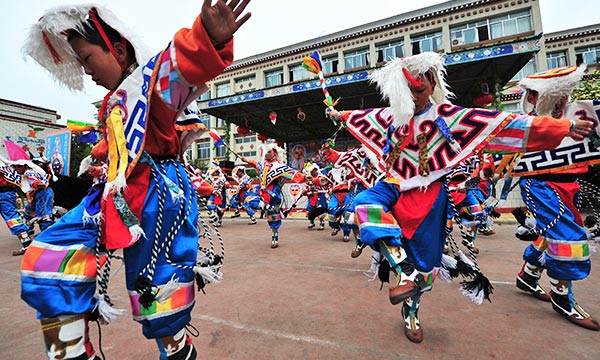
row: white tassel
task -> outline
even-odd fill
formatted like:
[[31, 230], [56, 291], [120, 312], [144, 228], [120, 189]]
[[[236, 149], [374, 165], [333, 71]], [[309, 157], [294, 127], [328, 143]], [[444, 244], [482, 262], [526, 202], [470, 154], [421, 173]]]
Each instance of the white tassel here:
[[172, 278], [164, 285], [160, 287], [159, 286], [159, 291], [157, 297], [156, 295], [156, 299], [159, 303], [163, 303], [166, 301], [181, 287], [178, 281], [176, 274], [173, 274]]
[[442, 267], [442, 268], [439, 269], [438, 274], [438, 278], [446, 282], [446, 283], [450, 283], [452, 282], [452, 278], [448, 269]]
[[545, 265], [546, 262], [545, 257], [545, 253], [542, 252], [538, 259], [538, 261], [542, 266]]
[[195, 266], [193, 269], [194, 272], [199, 275], [204, 279], [205, 283], [219, 283], [222, 278], [222, 273], [220, 272], [218, 267], [213, 266], [203, 267], [199, 266]]
[[593, 236], [593, 240], [597, 243], [600, 243], [600, 237], [598, 236], [594, 237]]
[[458, 252], [460, 260], [462, 261], [473, 269], [475, 270], [476, 269], [475, 264], [471, 261], [473, 260], [469, 259], [459, 248]]
[[99, 313], [104, 323], [108, 324], [119, 316], [120, 316], [126, 313], [126, 310], [122, 309], [117, 309], [113, 307], [108, 303], [107, 303], [102, 296], [99, 300], [98, 307]]
[[369, 277], [369, 282], [376, 280], [378, 276], [381, 254], [378, 252], [372, 256], [372, 259], [371, 264], [369, 270], [363, 273], [365, 276]]
[[463, 150], [462, 149], [459, 143], [455, 140], [454, 140], [450, 142], [450, 145], [453, 151], [458, 154], [459, 153]]
[[593, 245], [589, 245], [588, 247], [590, 255], [591, 254], [596, 253], [598, 251], [597, 246]]
[[526, 217], [525, 222], [525, 226], [531, 229], [535, 229], [537, 223], [535, 218], [531, 217]]
[[456, 269], [458, 261], [455, 258], [445, 254], [442, 255], [441, 263], [443, 267], [443, 268], [450, 269]]
[[131, 235], [131, 241], [129, 245], [133, 245], [136, 242], [142, 237], [144, 238], [146, 237], [144, 232], [142, 228], [139, 224], [135, 224], [128, 229]]
[[461, 291], [463, 295], [473, 302], [478, 305], [481, 305], [483, 301], [484, 297], [484, 291], [482, 290], [478, 291], [472, 291], [468, 290], [463, 287], [461, 287]]

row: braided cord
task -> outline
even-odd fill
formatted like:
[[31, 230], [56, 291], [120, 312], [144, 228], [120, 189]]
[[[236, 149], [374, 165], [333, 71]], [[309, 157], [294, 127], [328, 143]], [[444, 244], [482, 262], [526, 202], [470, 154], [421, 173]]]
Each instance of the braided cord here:
[[[542, 229], [540, 230], [534, 229], [535, 233], [539, 236], [541, 236], [547, 232], [551, 228], [555, 226], [563, 215], [565, 211], [565, 206], [557, 191], [554, 188], [550, 187], [557, 199], [559, 204], [559, 214]], [[534, 218], [538, 217], [537, 216], [537, 209], [533, 200], [531, 196], [531, 192], [530, 187], [531, 187], [532, 179], [528, 178], [525, 185], [525, 201], [526, 205], [531, 211]]]

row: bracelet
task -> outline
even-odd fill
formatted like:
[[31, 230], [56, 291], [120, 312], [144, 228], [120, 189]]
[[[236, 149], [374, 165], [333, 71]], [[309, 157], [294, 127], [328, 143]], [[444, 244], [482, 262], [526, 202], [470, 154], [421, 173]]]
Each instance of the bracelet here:
[[573, 132], [575, 128], [576, 124], [575, 120], [571, 119], [570, 120], [570, 124], [569, 133]]

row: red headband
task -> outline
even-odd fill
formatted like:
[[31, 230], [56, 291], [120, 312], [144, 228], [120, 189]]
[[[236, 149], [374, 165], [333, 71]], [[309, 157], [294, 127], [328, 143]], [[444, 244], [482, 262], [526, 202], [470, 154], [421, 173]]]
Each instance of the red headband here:
[[[109, 50], [113, 56], [117, 60], [123, 72], [126, 68], [126, 64], [119, 61], [118, 55], [98, 19], [95, 8], [94, 8], [89, 11], [90, 20], [91, 19]], [[121, 42], [124, 47], [126, 47], [126, 43], [125, 39], [121, 36]]]

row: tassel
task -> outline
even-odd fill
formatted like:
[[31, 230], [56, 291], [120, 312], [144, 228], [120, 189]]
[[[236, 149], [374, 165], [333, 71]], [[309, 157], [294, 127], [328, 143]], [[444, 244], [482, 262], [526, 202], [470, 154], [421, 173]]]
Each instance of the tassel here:
[[378, 278], [379, 269], [381, 254], [379, 253], [375, 253], [375, 255], [373, 255], [371, 259], [371, 263], [370, 267], [368, 271], [363, 273], [365, 276], [369, 277], [369, 282], [373, 281]]
[[527, 217], [522, 208], [515, 208], [512, 212], [513, 215], [517, 221], [520, 225], [525, 226], [525, 221]]
[[98, 304], [98, 308], [99, 314], [101, 319], [104, 324], [108, 324], [119, 316], [120, 316], [126, 313], [126, 310], [122, 309], [118, 309], [114, 308], [111, 304], [104, 299], [104, 297], [100, 297]]
[[134, 282], [134, 290], [141, 295], [139, 297], [139, 302], [145, 309], [149, 309], [155, 300], [156, 294], [153, 289], [153, 286], [150, 280], [142, 275], [138, 275], [138, 276]]
[[220, 272], [218, 267], [212, 266], [205, 266], [207, 267], [199, 266], [194, 266], [193, 270], [197, 276], [198, 275], [204, 280], [205, 284], [212, 283], [219, 283], [222, 278], [222, 273]]
[[442, 266], [439, 270], [438, 274], [438, 278], [442, 280], [447, 283], [451, 283], [452, 282], [452, 278], [451, 274], [449, 270], [443, 267]]
[[383, 286], [383, 283], [389, 283], [389, 273], [391, 269], [390, 266], [389, 262], [385, 259], [384, 259], [378, 262], [378, 270], [377, 275]]
[[444, 254], [443, 253], [441, 261], [441, 265], [446, 269], [456, 269], [458, 264], [457, 265], [458, 261], [456, 259], [448, 255]]
[[163, 286], [159, 287], [159, 291], [156, 297], [156, 301], [163, 304], [180, 288], [176, 274], [173, 274], [171, 279]]
[[493, 292], [493, 287], [488, 279], [481, 272], [477, 272], [474, 279], [461, 282], [461, 288], [462, 294], [478, 305], [480, 305], [483, 301], [485, 299], [491, 302], [490, 296]]
[[459, 153], [462, 149], [460, 145], [456, 140], [451, 140], [450, 143], [451, 148], [455, 153]]
[[591, 254], [596, 253], [598, 251], [597, 246], [593, 245], [589, 245], [588, 247], [590, 255]]

